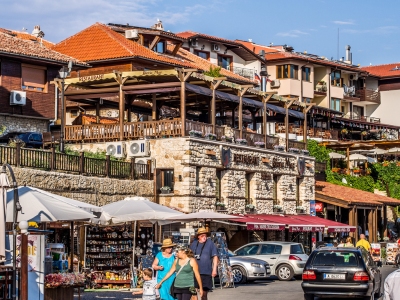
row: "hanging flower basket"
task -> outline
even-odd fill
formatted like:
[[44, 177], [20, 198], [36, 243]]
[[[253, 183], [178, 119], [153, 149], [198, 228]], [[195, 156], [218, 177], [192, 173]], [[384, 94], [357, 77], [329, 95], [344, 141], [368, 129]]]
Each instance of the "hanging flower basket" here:
[[236, 139], [236, 143], [240, 145], [247, 145], [247, 140], [245, 139]]
[[258, 148], [264, 148], [265, 147], [265, 143], [263, 142], [255, 142], [254, 145]]
[[345, 128], [344, 127], [341, 131], [342, 134], [344, 135], [348, 134], [348, 130]]
[[274, 148], [274, 150], [279, 151], [284, 151], [284, 146], [280, 145], [275, 145]]

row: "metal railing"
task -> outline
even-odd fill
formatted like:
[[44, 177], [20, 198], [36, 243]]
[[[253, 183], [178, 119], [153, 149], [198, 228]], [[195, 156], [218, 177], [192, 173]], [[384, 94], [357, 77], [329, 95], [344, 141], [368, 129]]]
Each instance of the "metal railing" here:
[[251, 80], [255, 80], [254, 79], [255, 70], [253, 69], [237, 67], [234, 66], [234, 67], [227, 66], [226, 69], [236, 74]]

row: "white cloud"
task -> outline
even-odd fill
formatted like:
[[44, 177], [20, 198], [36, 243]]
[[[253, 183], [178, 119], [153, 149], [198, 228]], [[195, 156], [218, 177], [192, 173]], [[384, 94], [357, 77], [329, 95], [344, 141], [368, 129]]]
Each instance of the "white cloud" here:
[[291, 31], [277, 33], [276, 35], [278, 36], [287, 37], [299, 37], [304, 35], [308, 35], [308, 33], [303, 31], [297, 30], [289, 30]]
[[354, 25], [354, 21], [351, 20], [347, 21], [343, 21], [337, 20], [332, 22], [335, 24], [342, 25]]
[[359, 29], [361, 30], [353, 29], [345, 29], [341, 31], [347, 33], [352, 34], [376, 34], [380, 35], [387, 34], [391, 34], [399, 31], [399, 27], [395, 26], [382, 26], [378, 27], [370, 29]]

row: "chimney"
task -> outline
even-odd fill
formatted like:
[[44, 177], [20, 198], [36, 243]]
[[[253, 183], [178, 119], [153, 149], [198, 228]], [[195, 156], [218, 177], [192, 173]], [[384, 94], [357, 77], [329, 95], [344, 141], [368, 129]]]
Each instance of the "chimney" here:
[[42, 32], [40, 29], [40, 25], [36, 25], [35, 27], [34, 25], [34, 30], [32, 31], [32, 35], [39, 38], [43, 38], [44, 36], [43, 30]]
[[346, 45], [345, 47], [346, 51], [346, 58], [345, 62], [349, 64], [352, 64], [352, 53], [350, 51], [351, 47], [350, 45]]
[[164, 28], [161, 20], [157, 19], [157, 23], [150, 28], [154, 29], [164, 31]]

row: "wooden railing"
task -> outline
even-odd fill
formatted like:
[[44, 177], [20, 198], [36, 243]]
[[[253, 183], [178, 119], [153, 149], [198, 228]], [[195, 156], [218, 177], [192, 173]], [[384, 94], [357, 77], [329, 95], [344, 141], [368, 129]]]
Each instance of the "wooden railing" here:
[[222, 126], [217, 126], [216, 124], [215, 129], [215, 133], [217, 136], [217, 140], [221, 140], [222, 136], [226, 135], [225, 134], [225, 128]]
[[258, 142], [263, 142], [264, 144], [264, 135], [250, 132], [244, 131], [243, 132], [243, 138], [247, 140], [247, 145], [251, 146], [255, 146], [255, 143]]
[[202, 132], [203, 136], [207, 134], [208, 133], [212, 133], [213, 129], [213, 128], [212, 124], [210, 124], [194, 121], [190, 120], [186, 120], [186, 135], [188, 136], [190, 131], [193, 130], [197, 131]]
[[381, 92], [368, 89], [361, 89], [356, 91], [356, 97], [360, 97], [360, 101], [367, 101], [372, 102], [376, 104], [381, 104], [380, 93]]
[[44, 150], [22, 148], [17, 143], [17, 147], [0, 146], [0, 164], [6, 163], [20, 167], [24, 167], [52, 171], [57, 171], [89, 176], [105, 177], [125, 179], [144, 179], [151, 180], [151, 164], [136, 164], [133, 159], [129, 162], [125, 161], [114, 160], [108, 155], [103, 159], [85, 157], [83, 152], [79, 155], [72, 155], [55, 152], [54, 147], [50, 151]]
[[279, 137], [276, 137], [267, 135], [266, 138], [266, 148], [269, 149], [274, 149], [275, 144], [276, 145], [279, 145]]
[[289, 148], [295, 148], [303, 150], [307, 150], [306, 143], [297, 141], [289, 140], [288, 143]]

